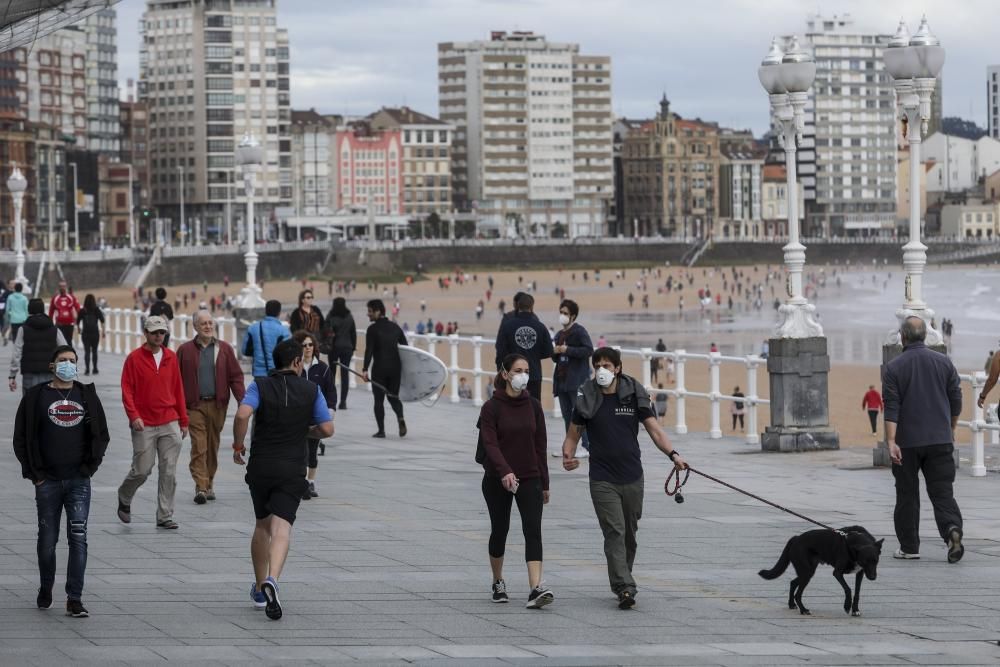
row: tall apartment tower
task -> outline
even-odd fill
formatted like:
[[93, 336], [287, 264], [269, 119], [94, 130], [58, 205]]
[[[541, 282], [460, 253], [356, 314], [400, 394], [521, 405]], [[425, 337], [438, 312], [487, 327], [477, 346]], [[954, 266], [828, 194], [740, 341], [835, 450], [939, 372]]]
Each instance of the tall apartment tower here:
[[987, 66], [987, 124], [988, 136], [995, 139], [1000, 139], [1000, 92], [1000, 65]]
[[269, 220], [276, 206], [291, 206], [292, 180], [289, 90], [288, 31], [277, 27], [275, 0], [147, 0], [141, 31], [139, 98], [148, 106], [152, 203], [159, 215], [180, 222], [181, 181], [187, 227], [193, 229], [192, 219], [200, 218], [202, 234], [211, 239], [225, 236], [227, 203], [244, 202], [242, 181], [233, 152], [245, 132], [251, 131], [265, 149], [265, 162], [258, 174], [255, 201], [258, 220]]
[[79, 26], [85, 34], [86, 48], [87, 130], [87, 149], [107, 155], [117, 160], [120, 149], [119, 91], [118, 90], [116, 9], [109, 7], [89, 15]]
[[439, 119], [456, 127], [453, 151], [453, 196], [458, 210], [477, 209], [485, 226], [494, 225], [503, 233], [538, 234], [550, 234], [561, 227], [568, 236], [603, 236], [607, 209], [613, 194], [613, 119], [611, 103], [611, 70], [609, 57], [582, 55], [577, 44], [555, 43], [531, 32], [498, 32], [493, 32], [488, 41], [439, 43]]
[[891, 235], [896, 225], [896, 146], [895, 95], [892, 80], [884, 68], [882, 52], [891, 35], [859, 32], [849, 15], [815, 16], [808, 17], [804, 48], [811, 48], [818, 69], [806, 109], [806, 127], [798, 155], [798, 169], [807, 207], [803, 233], [807, 236], [840, 236]]

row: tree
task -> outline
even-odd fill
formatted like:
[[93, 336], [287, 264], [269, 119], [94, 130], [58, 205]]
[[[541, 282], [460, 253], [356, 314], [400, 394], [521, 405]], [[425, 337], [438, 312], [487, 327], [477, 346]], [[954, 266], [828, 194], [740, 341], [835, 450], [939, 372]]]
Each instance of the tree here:
[[435, 238], [439, 238], [441, 223], [440, 216], [435, 212], [431, 212], [427, 217], [427, 224], [430, 237]]
[[565, 238], [566, 234], [566, 229], [564, 224], [560, 221], [556, 221], [552, 228], [552, 238]]

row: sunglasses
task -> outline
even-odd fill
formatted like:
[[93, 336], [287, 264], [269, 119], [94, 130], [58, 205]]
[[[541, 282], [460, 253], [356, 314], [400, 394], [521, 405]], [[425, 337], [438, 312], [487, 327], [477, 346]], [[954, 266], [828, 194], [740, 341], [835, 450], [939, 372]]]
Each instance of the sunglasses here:
[[310, 348], [314, 347], [314, 344], [310, 343], [303, 343], [302, 346], [304, 348]]

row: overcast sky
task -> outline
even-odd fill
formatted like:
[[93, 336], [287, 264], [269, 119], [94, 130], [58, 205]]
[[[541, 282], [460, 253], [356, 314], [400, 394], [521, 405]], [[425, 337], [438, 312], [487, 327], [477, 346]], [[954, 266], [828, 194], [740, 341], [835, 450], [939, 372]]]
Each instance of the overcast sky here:
[[[583, 53], [612, 57], [614, 113], [631, 117], [648, 117], [655, 113], [660, 94], [665, 91], [675, 112], [761, 133], [768, 127], [768, 104], [755, 72], [774, 34], [804, 33], [806, 16], [817, 11], [851, 15], [859, 31], [893, 33], [902, 15], [916, 32], [921, 13], [927, 9], [931, 27], [948, 52], [944, 73], [944, 115], [965, 117], [986, 126], [986, 65], [1000, 63], [996, 0], [958, 0], [931, 3], [872, 0], [845, 0], [823, 3], [792, 0], [484, 0], [278, 0], [278, 25], [288, 29], [291, 49], [291, 96], [293, 108], [316, 108], [319, 112], [366, 114], [382, 106], [405, 105], [436, 116], [437, 110], [436, 43], [487, 39], [491, 30], [532, 30], [554, 41], [579, 43]], [[123, 0], [119, 5], [120, 82], [138, 76], [138, 23], [145, 5], [144, 0]]]

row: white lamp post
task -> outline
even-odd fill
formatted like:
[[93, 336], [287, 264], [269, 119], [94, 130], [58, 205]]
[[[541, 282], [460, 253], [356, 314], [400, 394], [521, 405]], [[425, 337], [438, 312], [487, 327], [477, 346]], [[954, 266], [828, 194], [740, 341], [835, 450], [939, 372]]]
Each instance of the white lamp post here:
[[[931, 109], [931, 97], [945, 58], [945, 52], [939, 41], [930, 31], [924, 16], [917, 33], [911, 37], [905, 23], [901, 21], [896, 33], [883, 53], [885, 68], [893, 79], [902, 119], [905, 123], [910, 156], [910, 188], [909, 241], [903, 247], [903, 264], [905, 273], [904, 304], [895, 314], [901, 324], [907, 317], [916, 316], [923, 320], [927, 326], [926, 344], [931, 345], [942, 345], [942, 335], [930, 325], [934, 313], [922, 299], [922, 278], [926, 261], [926, 247], [920, 239], [920, 149], [923, 135], [926, 131]], [[898, 344], [900, 340], [898, 329], [889, 334], [889, 344]]]
[[22, 226], [22, 211], [23, 197], [28, 185], [27, 181], [15, 163], [11, 175], [6, 182], [11, 194], [14, 213], [14, 239], [16, 262], [15, 281], [21, 283], [27, 288], [28, 284], [24, 273], [25, 263], [25, 255], [23, 245]]
[[128, 220], [129, 230], [129, 247], [134, 249], [136, 244], [136, 229], [134, 217], [133, 186], [133, 165], [128, 163], [128, 198], [129, 216]]
[[814, 320], [815, 307], [803, 296], [802, 273], [805, 262], [805, 246], [800, 243], [796, 170], [796, 151], [804, 126], [804, 108], [808, 99], [808, 91], [815, 77], [816, 67], [812, 56], [799, 46], [797, 38], [793, 37], [787, 51], [783, 53], [776, 40], [772, 41], [771, 49], [758, 70], [760, 82], [769, 94], [772, 113], [780, 128], [779, 141], [785, 152], [788, 223], [788, 242], [783, 248], [785, 265], [788, 272], [786, 283], [786, 301], [779, 309], [781, 320], [776, 329], [776, 338], [806, 338], [823, 336], [822, 327]]
[[264, 151], [260, 144], [251, 133], [246, 133], [238, 146], [236, 152], [236, 163], [242, 167], [246, 198], [247, 250], [244, 256], [246, 271], [246, 285], [241, 291], [239, 301], [241, 308], [260, 308], [264, 306], [261, 289], [256, 282], [256, 269], [258, 262], [258, 256], [255, 250], [254, 229], [254, 197], [256, 174], [261, 168], [264, 158]]

